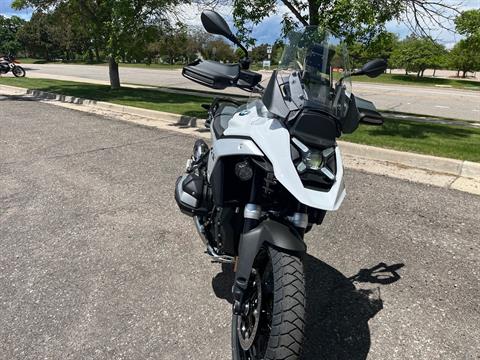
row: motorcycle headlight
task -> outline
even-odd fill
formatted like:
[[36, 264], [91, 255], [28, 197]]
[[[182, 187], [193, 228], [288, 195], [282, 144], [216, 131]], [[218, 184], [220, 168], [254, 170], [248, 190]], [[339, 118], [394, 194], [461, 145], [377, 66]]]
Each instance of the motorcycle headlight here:
[[303, 161], [308, 169], [314, 170], [318, 170], [322, 167], [323, 163], [323, 156], [321, 152], [315, 150], [311, 150], [303, 156]]
[[300, 151], [301, 160], [296, 167], [298, 172], [302, 174], [308, 171], [319, 172], [326, 176], [329, 180], [334, 180], [335, 178], [334, 170], [330, 168], [329, 164], [331, 156], [335, 153], [335, 149], [331, 147], [324, 150], [310, 149], [298, 139], [292, 137], [292, 141]]
[[305, 172], [307, 170], [313, 170], [315, 171], [320, 170], [323, 164], [323, 157], [321, 152], [316, 150], [309, 150], [306, 152], [302, 152], [301, 157], [303, 158], [302, 159], [297, 166], [297, 170], [301, 173]]

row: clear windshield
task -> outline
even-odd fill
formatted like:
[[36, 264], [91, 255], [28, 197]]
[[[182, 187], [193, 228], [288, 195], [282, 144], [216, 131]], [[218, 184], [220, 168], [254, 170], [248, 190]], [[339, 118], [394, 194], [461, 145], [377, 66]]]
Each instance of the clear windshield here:
[[[271, 80], [266, 88], [265, 104], [270, 111], [279, 116], [284, 116], [275, 112], [275, 107], [280, 108], [279, 102], [284, 101], [286, 107], [290, 111], [304, 107], [318, 108], [340, 118], [346, 115], [351, 92], [350, 69], [346, 48], [341, 40], [324, 29], [317, 27], [306, 27], [290, 32], [283, 41], [284, 45], [283, 53], [277, 69], [273, 72], [272, 76], [276, 77], [276, 85]], [[278, 87], [280, 91], [272, 91], [274, 86]]]

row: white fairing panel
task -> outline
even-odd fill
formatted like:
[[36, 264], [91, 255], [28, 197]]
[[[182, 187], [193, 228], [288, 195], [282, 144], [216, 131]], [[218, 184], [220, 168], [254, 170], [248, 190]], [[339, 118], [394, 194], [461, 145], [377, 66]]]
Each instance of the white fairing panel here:
[[232, 138], [228, 139], [223, 139], [215, 140], [212, 148], [209, 153], [208, 163], [207, 170], [207, 179], [210, 180], [211, 174], [218, 159], [224, 156], [233, 155], [242, 155], [263, 156], [262, 152], [254, 143], [254, 142], [248, 139], [239, 139]]
[[[227, 128], [224, 132], [224, 136], [239, 136], [251, 138], [253, 141], [229, 138], [216, 140], [213, 147], [213, 159], [209, 157], [209, 178], [217, 157], [228, 155], [241, 154], [264, 155], [269, 159], [273, 166], [275, 177], [297, 200], [306, 205], [315, 208], [327, 210], [337, 210], [341, 204], [346, 194], [343, 178], [343, 165], [340, 150], [336, 147], [337, 170], [335, 183], [328, 192], [312, 190], [304, 187], [291, 158], [290, 147], [290, 134], [280, 121], [267, 117], [267, 111], [261, 102], [257, 101], [249, 105], [248, 109], [235, 114], [228, 124]], [[241, 141], [243, 147], [239, 147]], [[256, 150], [261, 150], [260, 154]]]

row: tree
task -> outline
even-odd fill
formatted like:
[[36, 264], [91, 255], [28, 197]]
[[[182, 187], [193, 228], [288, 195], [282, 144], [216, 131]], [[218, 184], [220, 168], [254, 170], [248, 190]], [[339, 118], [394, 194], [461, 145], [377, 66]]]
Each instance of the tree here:
[[385, 31], [378, 34], [370, 40], [363, 43], [358, 41], [348, 45], [348, 50], [351, 63], [354, 68], [359, 68], [371, 59], [380, 58], [390, 61], [389, 60], [393, 51], [398, 45], [399, 41], [397, 35]]
[[269, 44], [262, 44], [260, 45], [252, 48], [250, 58], [251, 58], [253, 62], [262, 62], [262, 61], [267, 59], [268, 55], [267, 51], [268, 45]]
[[16, 16], [13, 16], [9, 18], [0, 15], [0, 54], [15, 54], [22, 49], [22, 45], [19, 40], [17, 35], [19, 30], [24, 26], [25, 22], [24, 20]]
[[365, 59], [367, 58], [365, 45], [360, 42], [354, 42], [348, 45], [348, 47], [349, 58], [353, 68], [361, 68], [364, 63], [365, 63]]
[[284, 32], [299, 24], [305, 25], [320, 25], [328, 28], [339, 36], [345, 37], [348, 43], [358, 40], [368, 39], [383, 31], [386, 23], [391, 20], [402, 20], [406, 17], [412, 29], [425, 35], [429, 25], [433, 22], [443, 27], [443, 20], [451, 17], [450, 13], [456, 13], [455, 4], [445, 0], [385, 0], [381, 1], [361, 0], [342, 0], [338, 1], [320, 0], [234, 0], [234, 20], [241, 37], [245, 38], [249, 36], [250, 23], [257, 24], [265, 18], [288, 8], [288, 11], [283, 13], [283, 22]]
[[391, 64], [397, 67], [404, 67], [407, 73], [412, 71], [417, 73], [417, 77], [423, 76], [426, 69], [431, 68], [435, 69], [441, 66], [446, 52], [444, 47], [428, 38], [424, 37], [409, 36], [399, 44], [399, 46], [392, 52], [391, 59]]
[[179, 23], [174, 26], [170, 26], [169, 24], [165, 24], [165, 25], [159, 33], [159, 38], [155, 43], [157, 54], [163, 56], [167, 58], [169, 64], [174, 64], [176, 60], [182, 57], [186, 57], [187, 51], [186, 45], [188, 41], [188, 35], [187, 30], [185, 26]]
[[120, 80], [118, 68], [118, 62], [121, 58], [125, 58], [129, 55], [133, 56], [136, 52], [146, 48], [147, 43], [154, 31], [154, 25], [160, 23], [166, 14], [174, 10], [174, 6], [178, 4], [181, 0], [50, 0], [14, 0], [12, 6], [17, 9], [32, 7], [37, 11], [51, 12], [66, 3], [74, 9], [86, 28], [90, 30], [95, 36], [94, 41], [96, 49], [103, 48], [108, 55], [110, 84], [112, 89], [120, 89]]
[[237, 58], [233, 48], [226, 42], [222, 39], [218, 38], [214, 38], [206, 43], [204, 47], [202, 48], [201, 53], [204, 58], [213, 60], [217, 61], [230, 62], [235, 61]]
[[455, 20], [456, 31], [465, 36], [465, 39], [460, 40], [453, 48], [450, 52], [450, 66], [458, 71], [462, 71], [462, 77], [465, 78], [468, 72], [480, 71], [480, 9], [475, 9], [462, 12]]
[[213, 36], [209, 34], [202, 28], [190, 28], [187, 37], [187, 41], [185, 47], [185, 54], [187, 63], [189, 63], [200, 55], [203, 48], [207, 42], [211, 41]]
[[271, 56], [271, 61], [273, 65], [276, 65], [280, 63], [283, 53], [285, 46], [282, 40], [275, 40], [277, 41], [273, 44]]
[[397, 35], [393, 33], [384, 31], [378, 34], [370, 41], [366, 44], [365, 55], [367, 61], [376, 58], [380, 58], [384, 59], [388, 61], [389, 60], [394, 49], [398, 46], [399, 40]]
[[459, 16], [456, 17], [455, 22], [456, 31], [460, 34], [467, 37], [476, 36], [480, 36], [480, 9], [473, 9], [462, 12]]
[[29, 22], [28, 22], [18, 31], [18, 39], [25, 45], [25, 49], [33, 56], [43, 58], [48, 61], [53, 59], [56, 57], [61, 55], [60, 49], [60, 45], [57, 32], [52, 22], [52, 18], [47, 14], [43, 12], [35, 12], [32, 16]]
[[458, 71], [462, 71], [462, 77], [465, 78], [467, 73], [470, 72], [480, 71], [480, 42], [478, 37], [472, 35], [472, 37], [465, 39], [460, 40], [453, 48], [450, 52], [449, 56], [450, 60], [450, 66]]
[[86, 29], [80, 18], [76, 13], [75, 8], [68, 3], [61, 3], [53, 12], [48, 13], [51, 29], [54, 34], [56, 42], [59, 44], [59, 49], [62, 53], [62, 59], [68, 61], [75, 60], [76, 54], [82, 54], [90, 50], [90, 61], [93, 62], [92, 43], [92, 33], [88, 28]]

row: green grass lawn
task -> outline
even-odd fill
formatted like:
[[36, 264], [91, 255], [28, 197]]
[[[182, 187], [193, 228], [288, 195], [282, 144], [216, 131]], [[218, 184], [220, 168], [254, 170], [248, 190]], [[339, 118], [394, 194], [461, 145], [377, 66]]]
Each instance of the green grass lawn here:
[[414, 152], [423, 154], [480, 162], [480, 129], [458, 126], [424, 123], [392, 119], [386, 119], [385, 123], [381, 126], [377, 126], [361, 124], [357, 130], [352, 134], [342, 136], [341, 140], [380, 147], [388, 148], [396, 150]]
[[[381, 147], [451, 158], [480, 162], [480, 129], [459, 126], [425, 123], [403, 120], [387, 119], [383, 126], [362, 125], [352, 134], [342, 136], [341, 140]], [[52, 92], [83, 98], [149, 109], [205, 118], [206, 112], [200, 104], [211, 102], [211, 98], [188, 95], [168, 93], [153, 89], [141, 89], [125, 88], [115, 91], [111, 91], [109, 86], [44, 79], [1, 77], [0, 84], [15, 86]]]
[[35, 58], [16, 58], [16, 60], [22, 64], [36, 64], [53, 63], [59, 63], [57, 62], [48, 62], [44, 60]]
[[407, 85], [428, 86], [443, 85], [450, 86], [454, 88], [476, 90], [480, 90], [480, 81], [465, 80], [457, 79], [436, 78], [428, 77], [421, 77], [417, 78], [416, 75], [387, 74], [382, 74], [376, 78], [370, 78], [366, 76], [359, 76], [351, 78], [353, 82], [362, 82], [379, 83], [390, 84]]
[[199, 117], [206, 117], [206, 112], [201, 106], [201, 104], [211, 102], [211, 98], [193, 96], [189, 95], [167, 93], [152, 89], [145, 89], [121, 88], [120, 90], [112, 91], [109, 86], [47, 79], [40, 79], [1, 77], [0, 84], [22, 87], [32, 89], [36, 89], [44, 91], [100, 101], [110, 102], [118, 104], [180, 114]]

